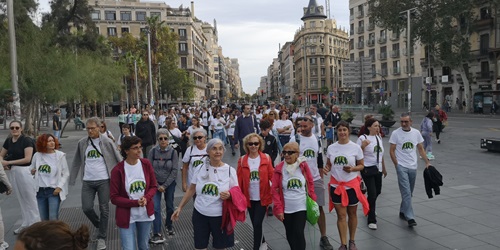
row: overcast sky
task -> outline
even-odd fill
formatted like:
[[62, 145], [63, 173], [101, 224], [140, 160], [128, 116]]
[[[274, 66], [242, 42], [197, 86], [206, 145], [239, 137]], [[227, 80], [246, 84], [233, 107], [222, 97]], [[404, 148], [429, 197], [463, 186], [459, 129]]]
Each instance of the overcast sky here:
[[[267, 68], [271, 63], [273, 58], [277, 57], [279, 44], [283, 45], [286, 41], [292, 41], [295, 33], [302, 26], [303, 7], [307, 7], [309, 0], [195, 0], [195, 15], [201, 20], [212, 23], [216, 18], [219, 34], [219, 45], [223, 47], [224, 56], [239, 59], [240, 67], [240, 74], [244, 91], [249, 94], [253, 94], [259, 86], [260, 77], [267, 74]], [[330, 0], [332, 18], [337, 19], [337, 25], [349, 29], [349, 17], [348, 0]], [[149, 0], [144, 2], [164, 2], [173, 7], [179, 7], [182, 3], [185, 8], [190, 6], [191, 0], [171, 0], [163, 1]], [[41, 10], [49, 11], [49, 0], [39, 0]], [[325, 0], [316, 0], [319, 5], [325, 5]]]

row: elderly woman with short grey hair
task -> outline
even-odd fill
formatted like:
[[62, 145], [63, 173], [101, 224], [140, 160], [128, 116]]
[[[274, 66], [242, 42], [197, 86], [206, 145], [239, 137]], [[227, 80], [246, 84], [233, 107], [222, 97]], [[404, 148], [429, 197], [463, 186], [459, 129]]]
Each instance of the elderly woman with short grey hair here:
[[234, 246], [234, 233], [230, 233], [225, 230], [221, 230], [222, 222], [222, 218], [223, 202], [231, 198], [230, 189], [238, 186], [237, 174], [235, 169], [222, 161], [225, 150], [224, 144], [219, 138], [214, 138], [208, 142], [207, 147], [208, 156], [198, 173], [194, 177], [185, 195], [172, 216], [173, 221], [177, 221], [184, 206], [193, 196], [196, 192], [196, 198], [194, 202], [194, 208], [192, 218], [194, 233], [194, 237], [195, 249], [207, 249], [211, 233], [213, 239], [212, 244], [213, 248], [218, 249], [225, 249]]
[[170, 218], [173, 213], [174, 209], [173, 203], [176, 184], [175, 178], [176, 180], [178, 169], [178, 155], [173, 147], [169, 146], [169, 132], [163, 128], [157, 131], [156, 140], [157, 138], [157, 145], [150, 150], [148, 154], [148, 159], [152, 164], [158, 185], [156, 193], [153, 200], [154, 204], [155, 217], [153, 223], [153, 238], [149, 241], [155, 244], [160, 244], [165, 242], [165, 238], [161, 235], [162, 229], [161, 199], [164, 195], [166, 206], [166, 211], [167, 215], [165, 221], [166, 227], [169, 235], [174, 235], [171, 218]]

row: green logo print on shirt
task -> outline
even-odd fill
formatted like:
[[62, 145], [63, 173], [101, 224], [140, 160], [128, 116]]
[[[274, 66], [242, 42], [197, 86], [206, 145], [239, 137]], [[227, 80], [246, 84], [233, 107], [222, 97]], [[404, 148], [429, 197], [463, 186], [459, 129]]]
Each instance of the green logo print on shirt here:
[[374, 153], [378, 153], [376, 152], [380, 153], [382, 152], [382, 151], [381, 147], [377, 145], [377, 146], [374, 147]]
[[303, 154], [304, 157], [309, 158], [315, 158], [316, 156], [315, 151], [311, 149], [306, 149]]
[[93, 158], [95, 159], [100, 158], [100, 154], [96, 151], [98, 150], [93, 149], [89, 151], [87, 155], [87, 158]]
[[287, 189], [298, 189], [302, 188], [303, 185], [302, 184], [301, 180], [297, 178], [290, 178], [287, 183]]
[[204, 185], [201, 192], [206, 195], [217, 196], [219, 195], [219, 191], [217, 186], [216, 185], [211, 183], [208, 183]]
[[260, 179], [259, 172], [257, 171], [252, 171], [250, 174], [250, 180], [253, 181], [259, 181]]
[[405, 142], [402, 146], [402, 150], [413, 150], [414, 148], [414, 146], [412, 142]]
[[133, 182], [130, 187], [129, 192], [130, 194], [142, 192], [145, 190], [146, 185], [147, 184], [143, 181], [138, 180], [138, 181]]
[[45, 164], [40, 166], [39, 166], [38, 170], [40, 173], [44, 173], [49, 174], [51, 173], [51, 167], [49, 165]]
[[195, 168], [201, 165], [202, 163], [203, 165], [203, 161], [201, 160], [195, 160], [193, 163], [193, 168]]
[[338, 156], [336, 157], [335, 158], [333, 164], [336, 165], [347, 165], [348, 163], [348, 161], [346, 157], [344, 156]]

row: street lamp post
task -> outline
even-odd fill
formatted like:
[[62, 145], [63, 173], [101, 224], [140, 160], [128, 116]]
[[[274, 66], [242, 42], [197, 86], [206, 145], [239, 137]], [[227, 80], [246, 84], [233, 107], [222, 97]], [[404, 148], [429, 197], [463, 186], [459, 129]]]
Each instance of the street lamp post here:
[[7, 0], [7, 9], [8, 27], [10, 51], [11, 73], [11, 80], [13, 100], [14, 114], [14, 118], [17, 120], [21, 120], [21, 115], [20, 98], [18, 86], [18, 80], [17, 57], [17, 53], [15, 32], [14, 9], [14, 5], [13, 0]]
[[161, 75], [161, 62], [159, 62], [158, 65], [158, 72], [159, 70], [158, 74], [159, 78], [158, 83], [160, 91], [159, 95], [160, 97], [159, 101], [160, 105], [160, 110], [162, 106], [163, 93], [162, 95]]
[[412, 49], [411, 36], [411, 13], [412, 11], [416, 11], [416, 8], [412, 8], [402, 12], [401, 13], [406, 13], [407, 21], [407, 57], [408, 63], [407, 61], [408, 81], [408, 113], [410, 113], [411, 115], [412, 107], [412, 85], [411, 54]]
[[136, 95], [136, 100], [137, 104], [136, 108], [139, 109], [140, 109], [139, 91], [138, 84], [137, 66], [137, 60], [134, 60], [134, 64], [135, 78]]
[[[152, 75], [151, 56], [151, 31], [148, 26], [146, 33], [147, 31], [148, 47], [148, 60], [149, 78], [150, 96], [150, 106], [153, 106], [154, 104], [153, 84], [152, 81]], [[146, 98], [147, 96], [147, 90], [146, 92]]]
[[304, 56], [306, 76], [305, 85], [306, 83], [306, 89], [305, 104], [306, 108], [308, 106], [309, 92], [309, 72], [307, 62], [307, 55], [306, 44], [304, 41], [303, 46]]

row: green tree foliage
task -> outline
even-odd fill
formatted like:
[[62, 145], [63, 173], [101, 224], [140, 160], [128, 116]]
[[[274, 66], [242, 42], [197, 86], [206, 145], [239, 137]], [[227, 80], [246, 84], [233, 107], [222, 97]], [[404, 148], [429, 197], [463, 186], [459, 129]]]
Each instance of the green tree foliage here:
[[418, 1], [408, 0], [369, 0], [369, 14], [379, 26], [392, 30], [403, 31], [407, 25], [407, 17], [403, 12], [409, 9], [416, 8], [411, 15], [411, 33], [412, 45], [416, 41], [422, 43], [430, 53], [431, 62], [431, 66], [447, 66], [459, 72], [462, 77], [467, 104], [471, 99], [469, 84], [470, 79], [466, 73], [469, 70], [464, 68], [464, 64], [467, 64], [471, 58], [470, 51], [471, 45], [470, 37], [475, 32], [474, 23], [478, 15], [474, 9], [479, 4], [488, 2], [492, 4], [498, 4], [499, 0], [481, 1], [459, 0], [436, 1], [434, 0], [422, 0]]

